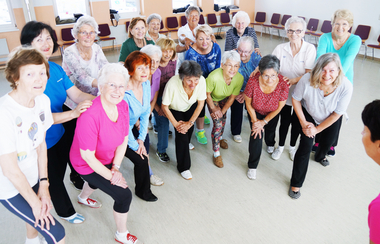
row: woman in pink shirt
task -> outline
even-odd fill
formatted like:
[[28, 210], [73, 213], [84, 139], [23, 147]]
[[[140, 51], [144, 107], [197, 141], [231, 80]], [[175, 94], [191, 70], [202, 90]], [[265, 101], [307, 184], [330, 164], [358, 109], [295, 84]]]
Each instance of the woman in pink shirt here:
[[85, 181], [82, 191], [78, 197], [78, 203], [94, 208], [98, 208], [102, 205], [97, 201], [88, 197], [98, 188], [112, 197], [115, 201], [113, 208], [117, 231], [115, 235], [115, 240], [121, 243], [137, 243], [137, 238], [129, 233], [127, 229], [127, 216], [132, 198], [132, 194], [128, 187], [125, 179], [119, 170], [128, 144], [129, 120], [129, 112], [128, 105], [123, 99], [129, 77], [128, 70], [119, 64], [107, 64], [100, 71], [98, 80], [98, 84], [101, 95], [93, 100], [93, 105], [78, 119], [74, 138], [70, 153], [70, 159], [74, 167]]

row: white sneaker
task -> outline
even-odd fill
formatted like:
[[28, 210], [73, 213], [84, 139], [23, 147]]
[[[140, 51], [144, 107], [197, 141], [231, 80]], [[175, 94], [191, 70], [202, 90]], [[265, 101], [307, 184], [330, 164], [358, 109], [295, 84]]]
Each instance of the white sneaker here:
[[151, 185], [158, 186], [160, 186], [164, 184], [163, 180], [157, 176], [155, 175], [151, 175], [150, 177], [150, 181]]
[[274, 152], [274, 146], [269, 146], [267, 147], [267, 151], [270, 155], [271, 154]]
[[125, 236], [120, 234], [117, 231], [115, 234], [115, 241], [119, 242], [117, 243], [128, 244], [137, 244], [141, 243], [137, 238], [137, 237], [129, 233], [126, 235]]
[[233, 138], [234, 141], [238, 143], [241, 143], [242, 141], [242, 139], [240, 135], [235, 135]]
[[272, 154], [272, 156], [271, 154], [272, 159], [277, 160], [279, 159], [284, 149], [285, 148], [280, 146], [276, 148]]
[[181, 171], [181, 175], [184, 179], [188, 180], [191, 180], [192, 179], [192, 175], [190, 171], [191, 170], [186, 170], [182, 172]]
[[88, 198], [84, 200], [83, 199], [79, 197], [79, 194], [78, 196], [78, 203], [84, 205], [88, 206], [92, 208], [99, 208], [103, 205], [100, 202], [94, 199]]
[[255, 180], [256, 178], [256, 169], [248, 169], [247, 176], [250, 180]]
[[189, 143], [189, 150], [193, 150], [194, 149], [194, 145], [191, 143]]
[[289, 155], [291, 160], [293, 161], [297, 150], [296, 147], [290, 147], [289, 150]]

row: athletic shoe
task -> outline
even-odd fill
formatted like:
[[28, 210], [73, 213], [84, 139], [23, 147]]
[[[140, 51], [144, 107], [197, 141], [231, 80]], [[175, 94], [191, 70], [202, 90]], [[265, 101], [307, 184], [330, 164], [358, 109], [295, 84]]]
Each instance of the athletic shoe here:
[[326, 158], [322, 160], [319, 162], [322, 166], [324, 166], [325, 167], [329, 165], [330, 164], [328, 160]]
[[149, 130], [153, 129], [153, 126], [150, 120], [149, 119], [148, 128]]
[[255, 180], [256, 178], [256, 171], [258, 170], [254, 169], [248, 169], [247, 176], [250, 180]]
[[70, 174], [70, 181], [73, 185], [76, 190], [81, 191], [83, 187], [84, 183], [83, 179], [82, 179], [78, 173], [76, 176], [72, 176], [72, 174]]
[[85, 200], [81, 199], [78, 194], [78, 203], [84, 205], [88, 206], [92, 208], [99, 208], [103, 205], [101, 203], [94, 199], [88, 198]]
[[234, 141], [238, 143], [241, 143], [242, 141], [242, 137], [239, 135], [234, 135], [233, 138]]
[[150, 177], [150, 181], [151, 185], [158, 186], [160, 186], [164, 184], [163, 180], [157, 176], [155, 175], [151, 175]]
[[193, 150], [194, 149], [194, 145], [191, 143], [189, 143], [189, 150]]
[[59, 217], [62, 219], [67, 221], [72, 224], [79, 224], [84, 222], [85, 220], [85, 219], [81, 214], [77, 213], [73, 214], [72, 216], [68, 217]]
[[207, 144], [207, 137], [203, 134], [205, 134], [205, 130], [197, 132], [196, 131], [195, 135], [197, 139], [197, 140], [199, 143], [205, 145], [203, 144]]
[[274, 152], [274, 146], [269, 146], [267, 147], [267, 151], [270, 155], [271, 154]]
[[289, 150], [289, 155], [291, 160], [294, 161], [294, 158], [297, 150], [296, 147], [290, 147]]
[[312, 148], [312, 153], [315, 153], [319, 145], [319, 143], [315, 143]]
[[137, 237], [129, 233], [126, 235], [125, 236], [120, 234], [117, 231], [115, 234], [115, 241], [119, 243], [126, 244], [136, 244], [140, 243], [137, 238]]
[[335, 155], [335, 151], [334, 147], [330, 147], [330, 149], [327, 153], [327, 156], [332, 157], [336, 156]]
[[274, 151], [271, 156], [273, 158], [271, 159], [277, 160], [279, 159], [284, 149], [283, 145], [282, 147], [278, 146], [280, 147], [277, 147]]
[[190, 171], [191, 170], [186, 170], [182, 172], [181, 171], [181, 175], [184, 179], [188, 180], [191, 180], [192, 179], [192, 175]]
[[[158, 132], [154, 127], [153, 131], [155, 135], [156, 134], [157, 136]], [[171, 136], [172, 136], [173, 132], [169, 130], [168, 135]]]
[[209, 125], [210, 124], [210, 120], [206, 115], [204, 118], [204, 123], [205, 125]]
[[156, 154], [161, 162], [169, 162], [170, 160], [170, 159], [166, 152], [162, 153], [159, 153], [157, 150]]

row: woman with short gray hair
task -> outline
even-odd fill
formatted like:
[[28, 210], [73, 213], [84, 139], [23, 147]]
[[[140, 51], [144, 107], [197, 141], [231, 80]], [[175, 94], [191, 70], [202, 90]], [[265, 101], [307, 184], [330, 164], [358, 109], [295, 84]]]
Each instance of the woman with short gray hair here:
[[259, 72], [249, 79], [244, 92], [245, 98], [245, 104], [248, 111], [248, 115], [250, 122], [251, 130], [251, 134], [249, 142], [249, 149], [248, 170], [247, 174], [248, 178], [252, 180], [256, 179], [256, 170], [260, 159], [262, 148], [262, 141], [263, 135], [266, 144], [268, 148], [275, 146], [275, 131], [278, 119], [278, 114], [284, 106], [288, 95], [289, 88], [287, 83], [282, 75], [278, 74], [280, 69], [280, 61], [275, 55], [266, 55], [259, 61]]
[[236, 49], [238, 40], [243, 36], [249, 36], [253, 38], [254, 42], [254, 51], [260, 55], [261, 55], [258, 42], [256, 33], [253, 27], [249, 27], [250, 21], [249, 15], [246, 12], [242, 11], [238, 11], [234, 16], [232, 20], [232, 24], [233, 28], [229, 29], [226, 34], [225, 49], [225, 51]]
[[228, 110], [234, 101], [237, 95], [239, 94], [245, 78], [238, 72], [240, 65], [240, 55], [235, 51], [227, 51], [223, 54], [222, 61], [222, 67], [217, 69], [210, 73], [210, 74], [206, 80], [207, 103], [213, 123], [213, 126], [211, 134], [213, 149], [213, 161], [216, 166], [220, 168], [224, 166], [219, 150], [220, 147], [224, 149], [228, 149], [228, 144], [226, 139], [222, 139]]
[[160, 15], [155, 13], [152, 13], [147, 19], [148, 30], [146, 34], [147, 39], [148, 38], [151, 38], [154, 43], [160, 38], [167, 37], [164, 35], [159, 33], [159, 32], [161, 28], [161, 22], [162, 20]]
[[193, 179], [190, 171], [191, 163], [189, 149], [189, 145], [193, 130], [194, 123], [203, 108], [206, 97], [206, 81], [202, 75], [202, 71], [200, 65], [193, 61], [184, 61], [179, 69], [179, 75], [173, 76], [168, 82], [165, 88], [162, 101], [162, 109], [169, 120], [173, 125], [175, 129], [175, 144], [176, 150], [177, 168], [182, 177], [187, 180]]
[[[303, 39], [305, 35], [306, 23], [303, 18], [293, 16], [286, 21], [285, 25], [285, 29], [289, 42], [280, 44], [276, 47], [272, 53], [274, 55], [280, 60], [280, 74], [288, 78], [288, 83], [290, 87], [288, 98], [284, 107], [280, 113], [279, 144], [276, 149], [272, 148], [268, 151], [273, 152], [271, 156], [274, 160], [278, 160], [283, 152], [285, 142], [290, 125], [296, 119], [296, 114], [292, 110], [292, 94], [298, 82], [304, 74], [310, 72], [314, 65], [316, 54], [315, 46], [307, 42]], [[296, 143], [299, 134], [292, 126], [289, 150], [290, 159], [293, 161], [296, 150]]]

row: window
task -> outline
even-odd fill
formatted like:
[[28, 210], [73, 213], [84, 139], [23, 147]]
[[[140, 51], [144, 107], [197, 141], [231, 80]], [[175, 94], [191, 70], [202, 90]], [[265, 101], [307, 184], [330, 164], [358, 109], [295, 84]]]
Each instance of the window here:
[[109, 0], [110, 4], [110, 9], [116, 10], [122, 19], [128, 18], [135, 17], [140, 15], [140, 4], [139, 6], [140, 1], [138, 0]]
[[0, 31], [3, 32], [14, 30], [17, 30], [15, 22], [16, 23], [14, 18], [13, 11], [11, 4], [11, 1], [7, 0], [0, 0]]
[[234, 3], [234, 1], [232, 0], [214, 0], [214, 4], [218, 4], [220, 6], [224, 6], [233, 5]]
[[90, 13], [88, 0], [55, 0], [54, 3], [55, 11], [55, 15], [60, 17], [61, 21], [63, 19], [75, 18], [73, 14], [88, 14]]
[[173, 9], [176, 9], [186, 7], [187, 5], [196, 6], [197, 6], [196, 1], [197, 0], [172, 0]]

